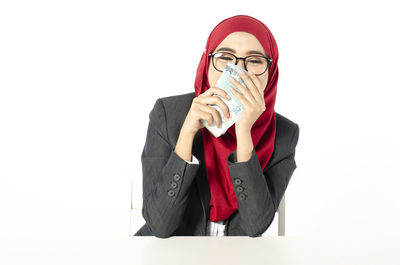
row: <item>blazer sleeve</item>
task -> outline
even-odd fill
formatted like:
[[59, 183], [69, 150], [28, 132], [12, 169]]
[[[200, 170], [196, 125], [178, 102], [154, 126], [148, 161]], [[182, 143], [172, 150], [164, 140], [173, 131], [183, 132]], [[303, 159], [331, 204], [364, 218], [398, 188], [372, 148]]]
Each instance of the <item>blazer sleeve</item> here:
[[143, 179], [143, 200], [142, 215], [151, 231], [156, 237], [165, 238], [170, 237], [180, 224], [187, 204], [188, 197], [188, 193], [199, 168], [200, 163], [188, 163], [175, 153], [169, 141], [167, 131], [165, 112], [162, 100], [158, 98], [152, 110], [149, 115], [150, 120], [147, 131], [146, 141], [141, 156]]
[[239, 224], [249, 237], [257, 237], [262, 235], [272, 223], [273, 219], [293, 173], [297, 166], [295, 160], [295, 150], [299, 136], [299, 126], [296, 124], [294, 131], [293, 131], [287, 154], [272, 165], [270, 165], [263, 170], [260, 165], [257, 155], [254, 147], [249, 161], [237, 162], [237, 150], [232, 151], [227, 158], [228, 166], [237, 198], [237, 203], [239, 215]]

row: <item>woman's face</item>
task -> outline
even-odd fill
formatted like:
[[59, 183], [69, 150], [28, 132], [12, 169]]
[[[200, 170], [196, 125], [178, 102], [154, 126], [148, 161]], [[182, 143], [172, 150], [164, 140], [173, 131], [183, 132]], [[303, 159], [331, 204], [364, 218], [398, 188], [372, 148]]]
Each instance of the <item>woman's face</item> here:
[[[247, 32], [234, 32], [227, 36], [216, 48], [213, 52], [222, 51], [227, 51], [233, 54], [238, 57], [245, 57], [249, 55], [255, 55], [255, 53], [249, 53], [249, 51], [256, 51], [260, 52], [265, 56], [267, 56], [261, 44], [255, 36]], [[214, 87], [222, 73], [215, 69], [210, 58], [209, 64], [208, 75], [208, 80], [211, 87]], [[268, 79], [268, 70], [261, 75], [257, 76], [260, 79], [263, 89], [265, 89]], [[237, 64], [244, 69], [244, 60], [238, 60]], [[232, 51], [224, 50], [221, 48], [227, 48], [232, 49]]]

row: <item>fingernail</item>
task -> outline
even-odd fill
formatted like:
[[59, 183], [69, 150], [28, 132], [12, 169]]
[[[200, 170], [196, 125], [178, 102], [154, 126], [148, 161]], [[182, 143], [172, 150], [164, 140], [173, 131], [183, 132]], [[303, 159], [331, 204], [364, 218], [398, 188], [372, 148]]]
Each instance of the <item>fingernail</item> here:
[[226, 95], [227, 99], [230, 100], [232, 98], [228, 95]]

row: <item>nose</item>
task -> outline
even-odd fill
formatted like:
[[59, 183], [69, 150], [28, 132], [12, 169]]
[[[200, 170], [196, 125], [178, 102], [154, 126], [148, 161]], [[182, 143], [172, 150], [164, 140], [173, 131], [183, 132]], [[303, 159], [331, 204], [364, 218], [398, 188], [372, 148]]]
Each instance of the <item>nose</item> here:
[[245, 69], [245, 66], [244, 59], [239, 58], [241, 59], [237, 59], [236, 65], [238, 65], [244, 69]]

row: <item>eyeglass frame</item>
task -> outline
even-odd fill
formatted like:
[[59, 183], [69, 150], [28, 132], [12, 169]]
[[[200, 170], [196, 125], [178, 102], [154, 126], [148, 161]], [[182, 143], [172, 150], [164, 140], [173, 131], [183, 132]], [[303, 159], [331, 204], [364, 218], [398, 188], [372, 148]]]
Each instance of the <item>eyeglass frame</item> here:
[[214, 69], [220, 72], [224, 72], [222, 71], [217, 69], [214, 64], [214, 55], [220, 53], [226, 53], [231, 55], [235, 57], [235, 64], [236, 66], [240, 58], [241, 59], [242, 59], [244, 63], [244, 67], [246, 71], [248, 71], [245, 63], [247, 58], [250, 57], [255, 57], [253, 56], [265, 58], [267, 61], [267, 66], [263, 73], [259, 74], [256, 74], [256, 76], [259, 76], [263, 74], [269, 69], [272, 62], [272, 59], [268, 57], [259, 55], [251, 55], [244, 57], [238, 57], [233, 54], [229, 52], [216, 52], [214, 53], [210, 53], [208, 54], [209, 58], [211, 55], [212, 59], [212, 62]]

